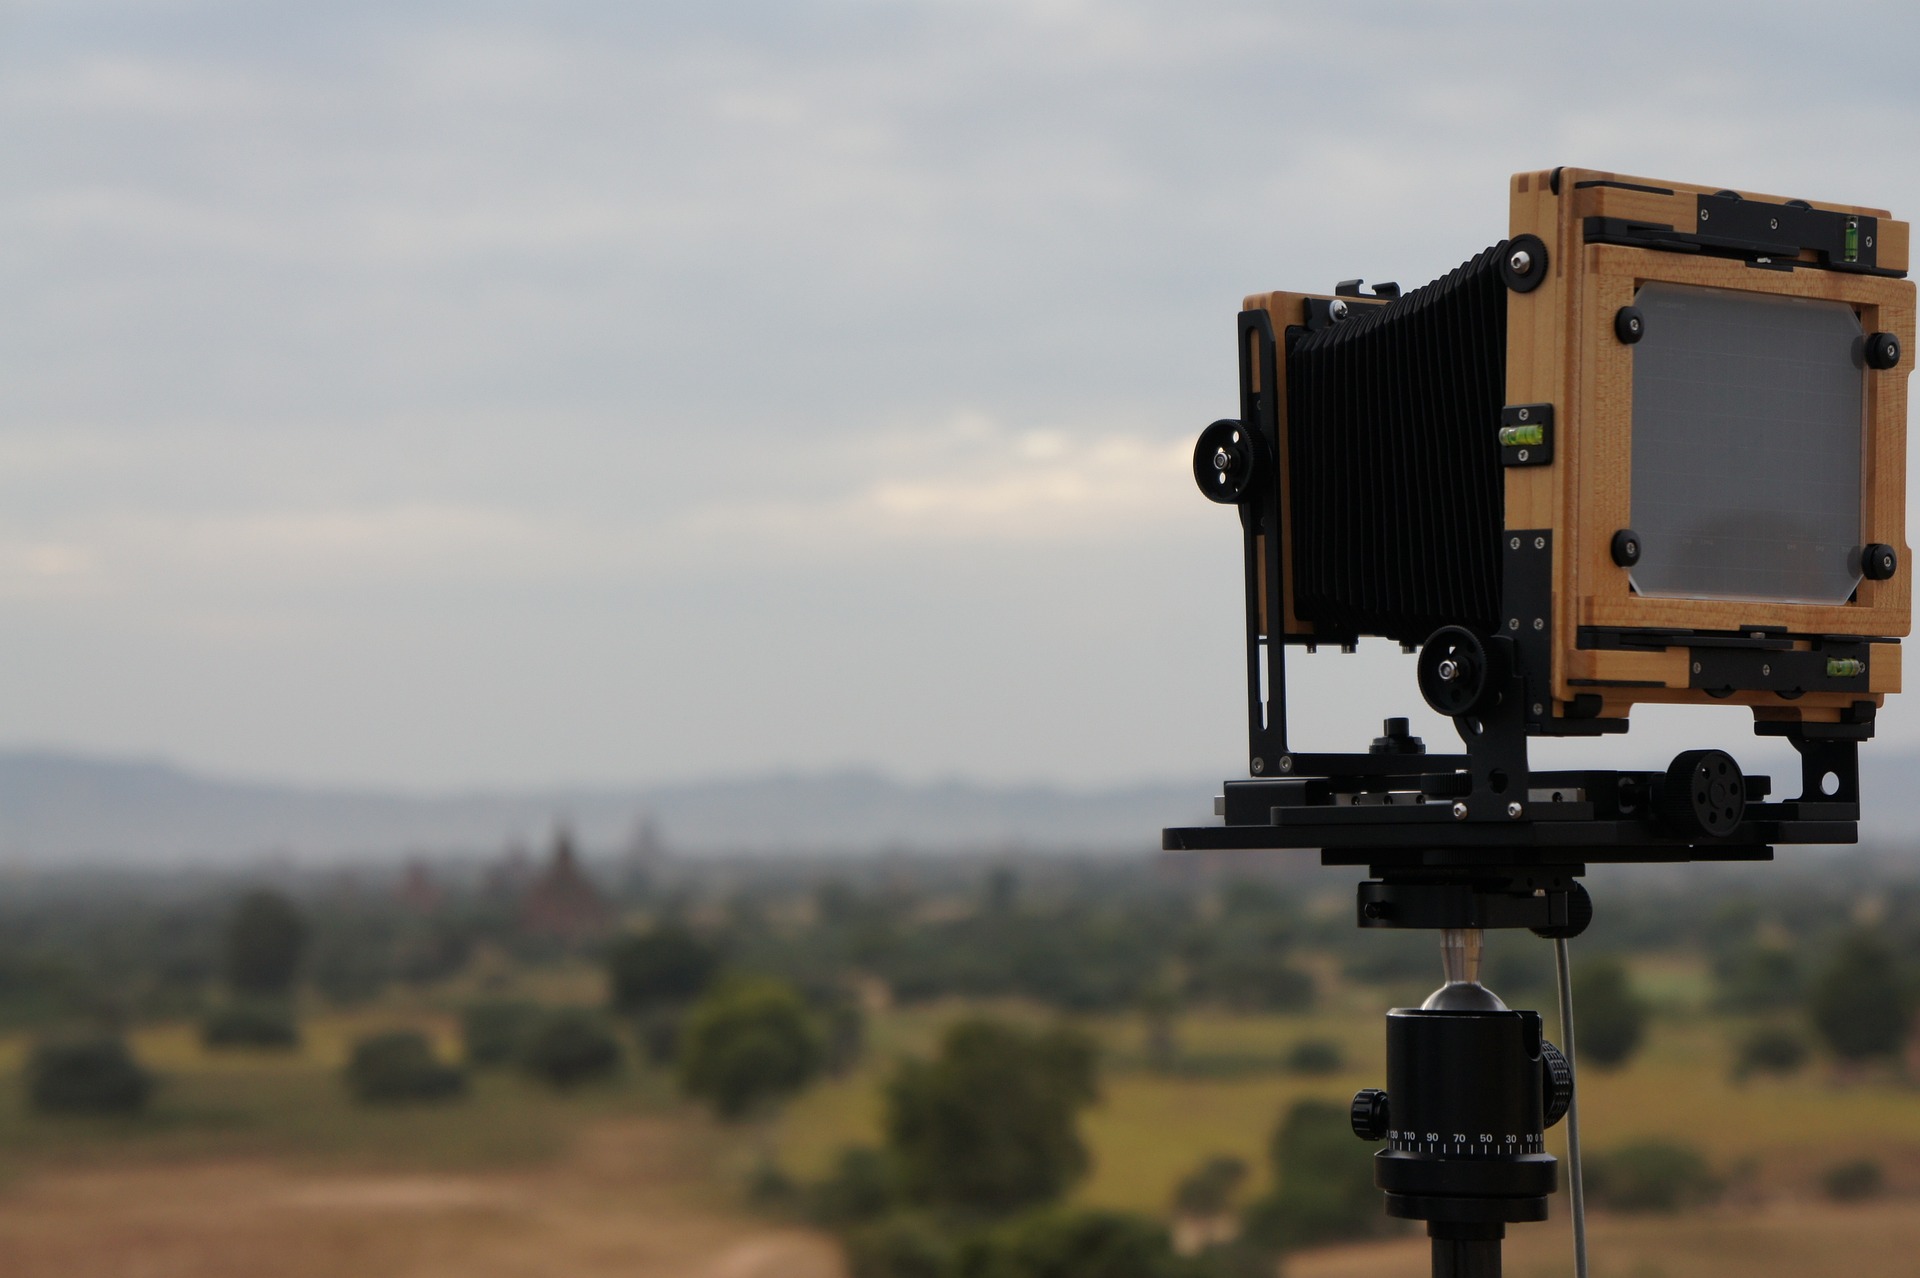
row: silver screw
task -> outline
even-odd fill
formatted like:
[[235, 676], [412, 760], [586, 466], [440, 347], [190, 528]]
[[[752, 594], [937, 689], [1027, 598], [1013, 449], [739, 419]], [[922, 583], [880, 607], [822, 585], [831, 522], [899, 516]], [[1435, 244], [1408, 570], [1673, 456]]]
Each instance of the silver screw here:
[[1532, 623], [1535, 630], [1540, 631], [1544, 629], [1544, 618], [1535, 618]]
[[1465, 820], [1468, 814], [1468, 809], [1466, 804], [1461, 801], [1456, 801], [1452, 806], [1451, 810], [1453, 817], [1457, 820]]
[[1629, 559], [1637, 558], [1638, 552], [1637, 541], [1630, 540], [1625, 543], [1624, 548], [1626, 554]]
[[1539, 717], [1544, 714], [1544, 706], [1540, 703], [1534, 703], [1531, 707], [1531, 711], [1534, 716]]
[[1764, 677], [1770, 677], [1771, 673], [1771, 669], [1770, 664], [1763, 664], [1762, 671]]
[[1521, 541], [1519, 537], [1515, 537], [1510, 540], [1510, 548], [1516, 550], [1520, 549], [1521, 545]]
[[1520, 448], [1515, 456], [1519, 462], [1526, 462], [1530, 455], [1529, 450], [1525, 448]]
[[1694, 674], [1700, 674], [1702, 670], [1701, 662], [1692, 662], [1691, 671]]
[[1522, 815], [1523, 809], [1522, 804], [1516, 800], [1508, 803], [1506, 810], [1509, 818], [1518, 818]]
[[1517, 417], [1519, 421], [1524, 422], [1529, 420], [1530, 412], [1528, 408], [1523, 407], [1518, 410]]
[[1778, 229], [1778, 218], [1770, 218], [1770, 229]]
[[1213, 462], [1215, 469], [1223, 472], [1229, 469], [1232, 464], [1232, 459], [1225, 448], [1221, 447], [1217, 449]]
[[1263, 758], [1255, 757], [1250, 761], [1250, 770], [1254, 775], [1259, 775], [1263, 773], [1265, 769], [1265, 763]]
[[1279, 770], [1283, 773], [1289, 773], [1293, 770], [1294, 762], [1290, 755], [1282, 755], [1279, 761]]
[[1509, 620], [1509, 629], [1511, 630], [1518, 631], [1520, 623], [1518, 618], [1513, 618]]
[[1699, 217], [1702, 222], [1709, 220], [1709, 211], [1705, 209], [1701, 209], [1699, 213]]
[[1532, 268], [1533, 260], [1529, 252], [1523, 249], [1513, 251], [1509, 259], [1509, 266], [1515, 274], [1523, 276], [1529, 274]]
[[1546, 544], [1544, 536], [1537, 536], [1534, 541], [1534, 547], [1538, 550], [1543, 550]]
[[1335, 299], [1330, 303], [1329, 313], [1336, 322], [1344, 320], [1349, 312], [1349, 305], [1344, 299]]
[[1870, 235], [1865, 237], [1865, 246], [1871, 249], [1874, 245], [1874, 237]]
[[1436, 674], [1443, 681], [1451, 681], [1459, 675], [1459, 668], [1457, 663], [1451, 659], [1445, 659], [1440, 662], [1436, 668]]

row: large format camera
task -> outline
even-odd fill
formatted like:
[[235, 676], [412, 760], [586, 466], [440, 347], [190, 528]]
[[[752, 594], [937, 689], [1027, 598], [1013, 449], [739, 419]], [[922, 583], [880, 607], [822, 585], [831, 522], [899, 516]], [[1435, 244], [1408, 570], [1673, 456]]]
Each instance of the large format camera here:
[[[1514, 176], [1508, 237], [1415, 291], [1345, 281], [1330, 294], [1272, 291], [1247, 297], [1237, 323], [1240, 413], [1203, 431], [1192, 464], [1203, 494], [1238, 509], [1243, 535], [1250, 779], [1227, 782], [1216, 806], [1224, 824], [1165, 831], [1167, 849], [1318, 848], [1325, 864], [1369, 866], [1356, 906], [1361, 926], [1442, 929], [1448, 983], [1423, 1006], [1389, 1015], [1389, 1088], [1355, 1098], [1355, 1131], [1388, 1142], [1376, 1165], [1390, 1212], [1430, 1222], [1437, 1272], [1494, 1274], [1505, 1223], [1544, 1217], [1555, 1174], [1541, 1135], [1572, 1099], [1572, 1066], [1544, 1037], [1537, 1013], [1511, 1011], [1476, 980], [1481, 928], [1527, 928], [1562, 941], [1585, 928], [1593, 906], [1577, 880], [1591, 862], [1768, 859], [1775, 844], [1853, 842], [1859, 816], [1857, 749], [1900, 680], [1900, 638], [1909, 632], [1911, 567], [1904, 537], [1906, 382], [1916, 323], [1906, 224], [1879, 210], [1562, 168]], [[1285, 673], [1289, 647], [1348, 646], [1380, 636], [1418, 652], [1417, 691], [1458, 729], [1460, 752], [1432, 753], [1396, 718], [1364, 754], [1302, 751], [1288, 735]], [[1529, 739], [1625, 732], [1635, 703], [1735, 704], [1798, 751], [1802, 773], [1782, 796], [1719, 749], [1683, 749], [1661, 770], [1532, 770]]]

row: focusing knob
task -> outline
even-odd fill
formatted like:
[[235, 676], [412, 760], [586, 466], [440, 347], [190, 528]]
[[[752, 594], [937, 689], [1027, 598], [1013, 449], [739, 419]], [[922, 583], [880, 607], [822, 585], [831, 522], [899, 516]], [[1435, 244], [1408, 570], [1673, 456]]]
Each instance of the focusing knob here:
[[1418, 657], [1416, 674], [1418, 687], [1427, 703], [1440, 714], [1458, 717], [1483, 707], [1495, 685], [1487, 647], [1477, 635], [1463, 627], [1447, 626], [1435, 631], [1425, 642]]
[[1574, 1081], [1571, 1064], [1560, 1050], [1550, 1042], [1541, 1040], [1543, 1077], [1544, 1127], [1551, 1128], [1567, 1114], [1572, 1101]]
[[1725, 837], [1737, 827], [1745, 810], [1745, 780], [1737, 763], [1724, 751], [1703, 749], [1685, 751], [1676, 756], [1666, 771], [1659, 797], [1659, 814], [1673, 830], [1688, 837]]
[[1210, 425], [1200, 435], [1193, 454], [1192, 467], [1196, 483], [1209, 499], [1224, 504], [1234, 504], [1256, 494], [1268, 473], [1266, 448], [1257, 431], [1235, 419], [1223, 419]]
[[1891, 546], [1881, 543], [1877, 543], [1866, 546], [1862, 553], [1862, 571], [1869, 580], [1888, 580], [1895, 574], [1898, 566], [1898, 555]]
[[1364, 1089], [1356, 1093], [1350, 1109], [1350, 1122], [1355, 1135], [1364, 1141], [1375, 1142], [1385, 1139], [1390, 1126], [1388, 1095], [1385, 1091], [1377, 1089]]

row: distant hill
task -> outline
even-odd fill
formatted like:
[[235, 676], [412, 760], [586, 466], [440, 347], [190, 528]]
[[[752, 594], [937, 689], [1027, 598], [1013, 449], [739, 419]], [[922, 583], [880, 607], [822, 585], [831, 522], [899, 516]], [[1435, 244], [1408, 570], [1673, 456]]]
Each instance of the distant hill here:
[[[962, 782], [906, 783], [868, 772], [765, 776], [658, 787], [459, 792], [422, 796], [372, 790], [310, 788], [208, 777], [161, 762], [110, 760], [47, 752], [0, 751], [0, 865], [237, 863], [277, 857], [310, 864], [411, 854], [491, 856], [513, 841], [538, 842], [564, 820], [588, 849], [610, 851], [626, 845], [645, 820], [670, 852], [748, 854], [1009, 849], [1141, 853], [1157, 848], [1161, 826], [1209, 822], [1218, 778], [1083, 791], [1053, 787], [1000, 787]], [[1920, 750], [1871, 743], [1861, 752], [1867, 802], [1862, 841], [1894, 851], [1920, 842]], [[1795, 781], [1776, 775], [1775, 795], [1793, 792]]]
[[412, 853], [494, 853], [513, 840], [536, 841], [565, 820], [589, 849], [621, 846], [648, 820], [669, 851], [750, 853], [866, 851], [892, 847], [934, 851], [1022, 846], [1039, 850], [1144, 851], [1157, 847], [1160, 826], [1204, 820], [1218, 782], [1133, 786], [1102, 792], [958, 783], [910, 784], [860, 772], [758, 777], [673, 786], [532, 791], [479, 791], [417, 796], [371, 790], [321, 789], [205, 777], [162, 762], [116, 761], [45, 752], [0, 752], [0, 863], [218, 863], [274, 857], [319, 862]]

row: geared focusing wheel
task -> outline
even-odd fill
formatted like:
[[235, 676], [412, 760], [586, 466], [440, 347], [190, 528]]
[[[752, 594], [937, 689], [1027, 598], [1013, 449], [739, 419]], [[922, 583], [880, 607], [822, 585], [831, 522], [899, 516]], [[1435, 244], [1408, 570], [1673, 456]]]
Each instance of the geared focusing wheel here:
[[1437, 712], [1450, 716], [1465, 715], [1483, 707], [1493, 686], [1488, 650], [1482, 640], [1470, 630], [1456, 626], [1448, 626], [1436, 631], [1423, 645], [1417, 662], [1417, 682], [1424, 699]]
[[1688, 836], [1724, 837], [1736, 830], [1745, 811], [1745, 780], [1736, 760], [1721, 750], [1704, 749], [1685, 751], [1676, 756], [1665, 773], [1660, 799], [1660, 813], [1674, 829]]
[[1225, 504], [1236, 504], [1255, 492], [1266, 473], [1267, 451], [1257, 432], [1239, 420], [1225, 419], [1215, 422], [1203, 431], [1196, 444], [1192, 463], [1195, 480], [1201, 491], [1211, 500]]

